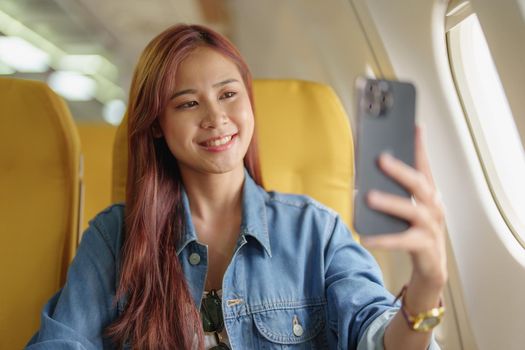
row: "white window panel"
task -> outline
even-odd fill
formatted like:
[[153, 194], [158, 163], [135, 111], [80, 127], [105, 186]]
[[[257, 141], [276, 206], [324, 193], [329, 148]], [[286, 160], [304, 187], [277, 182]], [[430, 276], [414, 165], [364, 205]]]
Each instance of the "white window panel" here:
[[525, 153], [504, 91], [479, 22], [475, 14], [472, 14], [448, 31], [449, 54], [456, 85], [460, 95], [465, 113], [492, 193], [497, 205], [511, 232], [525, 248]]

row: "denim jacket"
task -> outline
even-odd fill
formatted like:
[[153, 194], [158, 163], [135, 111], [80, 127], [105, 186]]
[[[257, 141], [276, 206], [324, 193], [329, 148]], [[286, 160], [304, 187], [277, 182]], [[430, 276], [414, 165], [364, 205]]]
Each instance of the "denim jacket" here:
[[[348, 229], [334, 211], [305, 196], [268, 192], [256, 185], [246, 172], [243, 190], [242, 221], [239, 236], [233, 257], [224, 275], [222, 305], [226, 329], [232, 349], [383, 349], [383, 331], [399, 308], [393, 304], [394, 297], [384, 288], [379, 268], [371, 255], [354, 241]], [[104, 328], [114, 321], [124, 309], [123, 302], [114, 303], [119, 273], [123, 235], [124, 206], [116, 203], [96, 216], [83, 236], [75, 258], [69, 268], [67, 280], [64, 286], [45, 306], [41, 315], [41, 328], [30, 341], [27, 350], [59, 349], [111, 349], [111, 343], [103, 335]], [[193, 298], [199, 309], [204, 290], [207, 268], [207, 246], [199, 242], [193, 225], [187, 195], [183, 194], [186, 224], [183, 239], [178, 243], [177, 252]], [[438, 348], [433, 340], [430, 349]]]

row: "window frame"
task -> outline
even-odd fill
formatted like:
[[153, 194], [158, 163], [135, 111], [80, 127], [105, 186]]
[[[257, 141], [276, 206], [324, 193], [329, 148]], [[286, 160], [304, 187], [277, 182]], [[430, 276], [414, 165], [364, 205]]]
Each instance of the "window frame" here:
[[454, 35], [454, 29], [462, 23], [468, 18], [476, 15], [471, 6], [469, 1], [465, 0], [451, 1], [448, 9], [445, 23], [446, 43], [449, 66], [455, 87], [460, 103], [469, 133], [475, 149], [483, 174], [492, 198], [501, 216], [512, 235], [522, 248], [525, 248], [525, 223], [520, 217], [515, 207], [511, 202], [498, 178], [497, 170], [491, 158], [487, 143], [485, 140], [479, 118], [471, 113], [473, 108], [469, 106], [470, 98], [466, 82], [463, 80], [462, 73], [458, 71], [462, 69], [460, 46], [460, 38]]

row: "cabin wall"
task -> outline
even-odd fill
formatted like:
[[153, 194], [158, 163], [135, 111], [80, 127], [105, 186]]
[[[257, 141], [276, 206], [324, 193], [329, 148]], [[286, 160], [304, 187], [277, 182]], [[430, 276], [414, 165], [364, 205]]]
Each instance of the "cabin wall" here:
[[354, 82], [357, 77], [366, 73], [378, 75], [378, 68], [350, 1], [343, 0], [315, 1], [317, 0], [286, 1], [276, 0], [262, 1], [231, 0], [230, 4], [232, 33], [232, 39], [247, 61], [255, 78], [293, 78], [321, 82], [331, 85], [339, 96], [350, 118], [351, 125], [355, 125], [354, 110]]

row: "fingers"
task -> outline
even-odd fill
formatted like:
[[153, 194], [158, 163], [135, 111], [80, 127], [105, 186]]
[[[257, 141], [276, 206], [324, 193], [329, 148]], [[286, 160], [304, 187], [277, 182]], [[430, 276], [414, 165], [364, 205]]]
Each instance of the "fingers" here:
[[[428, 208], [428, 210], [438, 222], [444, 222], [444, 207], [439, 193], [432, 182], [429, 181], [427, 176], [421, 172], [411, 167], [387, 154], [383, 154], [379, 160], [379, 164], [383, 171], [404, 187], [411, 193], [412, 193], [418, 203]], [[424, 167], [428, 167], [428, 162], [423, 159]]]
[[417, 252], [429, 248], [427, 247], [433, 243], [425, 237], [422, 230], [418, 228], [412, 228], [402, 233], [394, 233], [384, 234], [377, 236], [361, 236], [361, 243], [366, 247], [370, 249], [400, 250], [410, 252]]
[[379, 165], [383, 172], [409, 191], [416, 200], [373, 190], [367, 196], [368, 205], [373, 209], [407, 221], [411, 223], [411, 228], [401, 233], [391, 233], [374, 236], [361, 236], [361, 241], [365, 247], [370, 248], [405, 251], [410, 253], [414, 267], [412, 275], [427, 281], [444, 280], [440, 277], [446, 275], [446, 258], [444, 232], [444, 209], [433, 179], [428, 158], [424, 145], [421, 127], [416, 127], [415, 138], [415, 169], [387, 154], [380, 156]]
[[372, 191], [367, 195], [368, 204], [371, 208], [408, 221], [413, 224], [422, 225], [430, 220], [430, 214], [425, 206], [417, 206], [409, 199], [395, 195], [377, 191]]
[[412, 276], [418, 276], [432, 283], [434, 283], [429, 281], [446, 281], [446, 253], [442, 243], [431, 235], [428, 235], [428, 231], [418, 228], [412, 228], [404, 233], [398, 234], [388, 234], [377, 236], [361, 236], [361, 242], [366, 248], [371, 249], [398, 251], [404, 251], [410, 254], [412, 258], [413, 268]]
[[432, 175], [428, 158], [424, 144], [422, 128], [416, 125], [415, 132], [415, 169], [411, 167], [387, 154], [382, 155], [379, 160], [379, 164], [385, 172], [413, 194], [419, 200], [431, 204], [436, 201], [436, 193], [435, 184]]
[[434, 201], [435, 192], [436, 192], [434, 188], [423, 173], [418, 171], [399, 160], [387, 154], [382, 154], [379, 160], [379, 164], [383, 171], [404, 187], [417, 198], [416, 199], [425, 203], [430, 204]]

